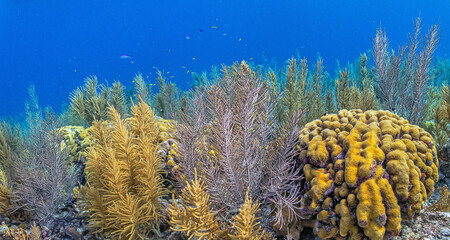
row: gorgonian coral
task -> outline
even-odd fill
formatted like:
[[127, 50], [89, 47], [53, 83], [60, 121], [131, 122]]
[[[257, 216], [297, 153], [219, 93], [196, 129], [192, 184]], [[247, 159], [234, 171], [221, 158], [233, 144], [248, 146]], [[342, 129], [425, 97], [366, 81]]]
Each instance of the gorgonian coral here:
[[94, 143], [89, 149], [86, 165], [86, 176], [87, 184], [80, 189], [80, 206], [84, 214], [89, 216], [90, 227], [96, 232], [113, 239], [141, 239], [148, 238], [152, 231], [158, 232], [163, 206], [160, 200], [168, 194], [164, 186], [162, 163], [157, 154], [158, 149], [159, 129], [153, 112], [147, 104], [142, 101], [137, 105], [131, 105], [131, 117], [124, 120], [114, 107], [109, 107], [109, 114], [110, 122], [95, 121], [91, 129]]
[[305, 177], [303, 197], [300, 209], [302, 218], [314, 221], [314, 231], [320, 238], [345, 237], [352, 239], [359, 239], [365, 236], [371, 239], [381, 239], [400, 234], [402, 218], [411, 218], [424, 208], [424, 203], [434, 190], [434, 185], [438, 180], [438, 160], [434, 143], [431, 135], [418, 126], [412, 125], [406, 120], [388, 111], [341, 110], [338, 114], [330, 114], [307, 124], [300, 134], [300, 143], [298, 147], [301, 162], [305, 164], [303, 171]]

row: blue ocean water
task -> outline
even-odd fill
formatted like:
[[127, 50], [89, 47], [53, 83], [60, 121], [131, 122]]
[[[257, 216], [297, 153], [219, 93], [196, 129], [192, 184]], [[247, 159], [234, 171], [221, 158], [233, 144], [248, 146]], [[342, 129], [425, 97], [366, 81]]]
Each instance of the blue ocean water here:
[[[68, 101], [69, 93], [77, 87], [83, 85], [84, 77], [96, 74], [101, 82], [118, 80], [131, 87], [134, 75], [140, 71], [151, 83], [155, 81], [155, 68], [162, 69], [170, 80], [183, 89], [188, 89], [192, 81], [191, 72], [208, 71], [212, 65], [230, 64], [234, 61], [248, 60], [260, 65], [277, 58], [280, 64], [298, 52], [312, 63], [320, 53], [329, 72], [333, 72], [338, 59], [341, 63], [355, 60], [360, 54], [372, 48], [372, 39], [378, 26], [386, 29], [392, 47], [396, 49], [398, 45], [407, 41], [407, 34], [412, 30], [414, 17], [423, 17], [424, 31], [432, 24], [439, 22], [443, 35], [436, 55], [440, 57], [447, 57], [450, 52], [450, 1], [427, 0], [389, 1], [350, 0], [346, 1], [318, 0], [239, 1], [233, 0], [215, 1], [211, 0], [183, 1], [177, 0], [155, 1], [134, 0], [130, 1], [104, 0], [1, 0], [0, 8], [0, 116], [19, 115], [23, 110], [28, 86], [34, 83], [41, 106], [51, 106], [58, 111], [63, 103]], [[123, 54], [132, 58], [121, 58]]]

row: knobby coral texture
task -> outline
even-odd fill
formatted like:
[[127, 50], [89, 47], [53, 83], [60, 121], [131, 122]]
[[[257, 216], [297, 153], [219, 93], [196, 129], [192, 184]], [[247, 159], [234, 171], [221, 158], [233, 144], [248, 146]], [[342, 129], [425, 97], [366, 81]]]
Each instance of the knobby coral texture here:
[[435, 146], [431, 135], [419, 127], [411, 124], [406, 120], [388, 111], [341, 110], [338, 114], [330, 114], [307, 124], [300, 134], [300, 143], [297, 147], [300, 152], [300, 161], [304, 163], [303, 173], [305, 178], [300, 209], [300, 220], [290, 225], [290, 227], [309, 221], [314, 223], [314, 233], [323, 239], [335, 237], [347, 237], [351, 239], [360, 239], [365, 236], [371, 239], [386, 239], [400, 233], [402, 219], [411, 219], [424, 208], [424, 203], [434, 191], [434, 185], [438, 180], [438, 160]]

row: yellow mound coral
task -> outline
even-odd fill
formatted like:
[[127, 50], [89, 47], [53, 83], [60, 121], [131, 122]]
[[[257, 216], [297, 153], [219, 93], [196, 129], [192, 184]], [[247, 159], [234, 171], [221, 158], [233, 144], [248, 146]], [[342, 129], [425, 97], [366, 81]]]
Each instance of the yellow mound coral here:
[[159, 128], [158, 141], [159, 143], [160, 141], [160, 148], [158, 152], [160, 157], [161, 157], [166, 164], [166, 166], [172, 167], [176, 165], [174, 160], [177, 154], [176, 149], [177, 151], [177, 145], [174, 136], [175, 130], [176, 132], [175, 125], [175, 124], [173, 120], [168, 120], [160, 118], [159, 118], [157, 123]]
[[306, 189], [301, 205], [300, 213], [304, 219], [316, 219], [314, 231], [320, 238], [345, 237], [352, 239], [359, 239], [364, 236], [373, 239], [381, 239], [400, 234], [402, 218], [411, 218], [424, 208], [424, 203], [431, 195], [434, 190], [434, 185], [438, 180], [438, 162], [435, 145], [431, 135], [418, 126], [412, 125], [406, 120], [388, 111], [380, 111], [342, 110], [337, 114], [332, 114], [324, 116], [319, 120], [308, 123], [300, 133], [300, 144], [296, 147], [300, 152], [300, 161], [304, 163], [303, 171], [305, 178], [304, 188]]
[[58, 128], [58, 132], [63, 136], [63, 142], [64, 140], [63, 146], [68, 147], [70, 156], [74, 162], [82, 161], [86, 160], [82, 157], [86, 157], [88, 148], [90, 146], [93, 139], [92, 137], [91, 128], [86, 128], [79, 126], [66, 126], [59, 129]]

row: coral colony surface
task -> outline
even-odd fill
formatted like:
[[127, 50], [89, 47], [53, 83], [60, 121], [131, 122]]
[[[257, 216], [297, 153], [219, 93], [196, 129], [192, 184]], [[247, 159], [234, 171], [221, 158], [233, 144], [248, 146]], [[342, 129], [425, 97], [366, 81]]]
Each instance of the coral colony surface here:
[[418, 126], [412, 125], [406, 120], [388, 111], [380, 111], [342, 110], [335, 114], [330, 114], [307, 124], [300, 134], [300, 143], [298, 147], [300, 154], [299, 159], [306, 164], [303, 169], [305, 180], [304, 188], [306, 191], [300, 205], [302, 218], [315, 219], [314, 232], [321, 238], [325, 239], [337, 236], [348, 237], [352, 239], [359, 239], [364, 236], [374, 239], [383, 239], [400, 233], [402, 218], [412, 218], [424, 208], [424, 204], [434, 191], [434, 186], [438, 179], [438, 168], [439, 164], [435, 145], [431, 135]]

